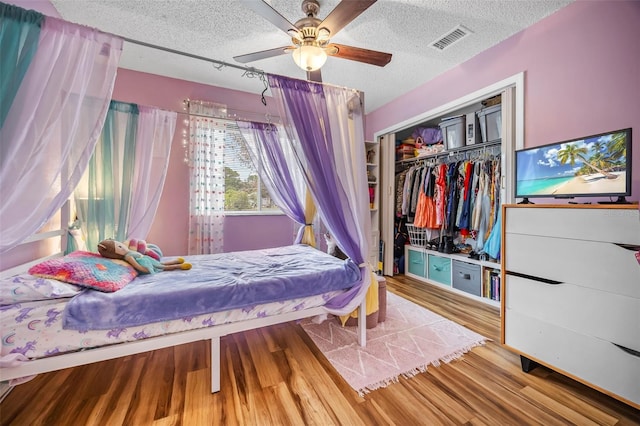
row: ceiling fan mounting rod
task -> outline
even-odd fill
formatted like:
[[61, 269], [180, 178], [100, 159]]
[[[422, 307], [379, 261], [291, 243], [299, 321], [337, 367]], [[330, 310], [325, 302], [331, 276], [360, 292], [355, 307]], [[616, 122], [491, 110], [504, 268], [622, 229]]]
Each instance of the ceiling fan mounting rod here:
[[303, 0], [301, 8], [304, 14], [308, 17], [316, 17], [320, 7], [319, 2], [316, 0]]

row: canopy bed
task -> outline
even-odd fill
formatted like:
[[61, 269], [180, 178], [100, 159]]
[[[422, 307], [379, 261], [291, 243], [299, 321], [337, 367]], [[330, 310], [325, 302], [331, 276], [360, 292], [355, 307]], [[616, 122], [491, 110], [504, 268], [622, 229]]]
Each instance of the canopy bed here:
[[[41, 265], [49, 263], [61, 264], [61, 259], [69, 259], [69, 269], [77, 266], [72, 255], [46, 260], [30, 268], [31, 274], [19, 274], [3, 277], [0, 283], [0, 322], [3, 334], [2, 357], [2, 380], [11, 380], [45, 372], [199, 340], [211, 339], [212, 393], [219, 390], [219, 351], [220, 337], [232, 333], [312, 316], [326, 314], [325, 303], [360, 281], [360, 269], [350, 260], [344, 261], [305, 245], [293, 245], [288, 247], [242, 252], [191, 256], [186, 259], [193, 264], [193, 269], [137, 276], [118, 291], [106, 292], [85, 289], [81, 286], [37, 275]], [[77, 274], [88, 282], [85, 272]], [[114, 261], [104, 258], [100, 264]]]
[[[173, 271], [135, 278], [117, 291], [107, 294], [93, 288], [82, 290], [58, 279], [36, 278], [25, 272], [44, 263], [74, 256], [63, 256], [69, 220], [67, 202], [86, 170], [107, 115], [122, 44], [121, 38], [53, 18], [37, 16], [29, 11], [0, 3], [0, 18], [22, 25], [1, 35], [23, 41], [12, 63], [19, 63], [12, 80], [14, 92], [2, 91], [2, 104], [7, 106], [0, 131], [1, 143], [0, 190], [4, 202], [0, 207], [0, 255], [12, 255], [25, 243], [53, 240], [59, 246], [36, 254], [22, 265], [2, 269], [0, 316], [4, 331], [0, 372], [2, 381], [17, 380], [31, 375], [204, 339], [211, 339], [212, 392], [220, 390], [220, 336], [301, 318], [348, 314], [358, 309], [359, 343], [365, 345], [365, 296], [371, 280], [371, 267], [365, 261], [371, 244], [361, 103], [359, 91], [268, 75], [273, 101], [285, 123], [281, 138], [265, 150], [280, 156], [293, 176], [274, 178], [273, 182], [304, 181], [305, 188], [288, 191], [289, 200], [283, 211], [301, 224], [301, 231], [293, 246], [270, 250], [197, 256], [190, 260], [194, 265], [191, 271]], [[207, 261], [227, 266], [235, 264], [234, 276], [239, 282], [264, 284], [265, 275], [277, 280], [268, 283], [272, 297], [236, 301], [234, 292], [216, 296], [197, 293], [221, 277], [219, 269], [204, 265]], [[299, 243], [316, 208], [322, 221], [349, 259], [341, 260]], [[145, 304], [144, 298], [168, 287], [175, 289], [153, 303], [200, 306], [196, 312], [177, 309], [171, 317], [150, 317], [142, 322], [121, 322], [122, 318], [158, 310]], [[119, 308], [132, 302], [129, 296], [146, 287], [151, 290], [133, 310], [118, 317]], [[74, 322], [77, 315], [99, 313], [102, 324]], [[43, 225], [58, 217], [61, 228], [42, 233]], [[254, 142], [263, 148], [268, 145], [264, 136], [256, 135]], [[258, 265], [257, 271], [247, 275], [247, 264]], [[217, 297], [225, 303], [200, 304]], [[259, 123], [251, 123], [246, 130], [260, 128]], [[147, 218], [152, 205], [139, 214]], [[184, 278], [191, 284], [181, 284], [177, 277]], [[126, 234], [127, 239], [146, 236]], [[88, 305], [77, 307], [86, 298]]]

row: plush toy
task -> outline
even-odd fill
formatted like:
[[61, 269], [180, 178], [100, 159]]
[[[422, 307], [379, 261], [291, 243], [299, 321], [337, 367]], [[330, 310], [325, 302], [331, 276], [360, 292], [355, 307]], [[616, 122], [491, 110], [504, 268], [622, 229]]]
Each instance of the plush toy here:
[[158, 261], [160, 261], [163, 256], [162, 252], [158, 246], [154, 244], [148, 243], [145, 240], [132, 238], [124, 241], [124, 245], [128, 247], [132, 251], [136, 251], [140, 253], [151, 257]]
[[111, 239], [101, 241], [98, 245], [98, 251], [104, 257], [114, 259], [120, 259], [124, 260], [130, 264], [139, 272], [145, 274], [151, 274], [163, 271], [180, 269], [185, 270], [191, 269], [192, 265], [189, 263], [185, 263], [184, 259], [180, 257], [174, 260], [161, 262], [151, 257], [129, 249], [124, 243]]

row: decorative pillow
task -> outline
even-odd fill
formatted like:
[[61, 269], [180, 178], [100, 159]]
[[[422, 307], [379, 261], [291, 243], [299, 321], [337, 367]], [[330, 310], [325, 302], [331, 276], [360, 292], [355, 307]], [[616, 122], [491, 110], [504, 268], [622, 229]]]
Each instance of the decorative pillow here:
[[5, 278], [0, 280], [0, 305], [9, 305], [17, 303], [51, 299], [65, 298], [72, 297], [82, 291], [82, 288], [76, 285], [52, 279], [37, 277], [25, 273]]
[[76, 251], [63, 257], [48, 260], [31, 267], [28, 272], [32, 275], [45, 278], [50, 278], [105, 292], [113, 292], [122, 288], [137, 276], [137, 272], [133, 267], [123, 260], [109, 259], [95, 253], [80, 251]]

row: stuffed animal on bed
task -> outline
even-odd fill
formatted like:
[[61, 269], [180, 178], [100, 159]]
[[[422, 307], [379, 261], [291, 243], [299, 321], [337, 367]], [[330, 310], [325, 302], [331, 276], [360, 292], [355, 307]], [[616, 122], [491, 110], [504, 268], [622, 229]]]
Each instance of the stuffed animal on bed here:
[[145, 240], [132, 238], [124, 241], [124, 245], [128, 247], [128, 249], [132, 251], [136, 251], [140, 253], [151, 257], [158, 261], [160, 261], [163, 256], [162, 252], [158, 246], [154, 244], [148, 243]]
[[152, 274], [157, 272], [180, 269], [185, 270], [191, 269], [192, 265], [189, 263], [185, 263], [184, 259], [180, 257], [174, 260], [161, 262], [147, 255], [145, 255], [137, 251], [131, 250], [124, 243], [111, 239], [101, 241], [98, 245], [98, 251], [104, 257], [114, 259], [120, 259], [124, 260], [130, 264], [139, 272], [145, 274]]

